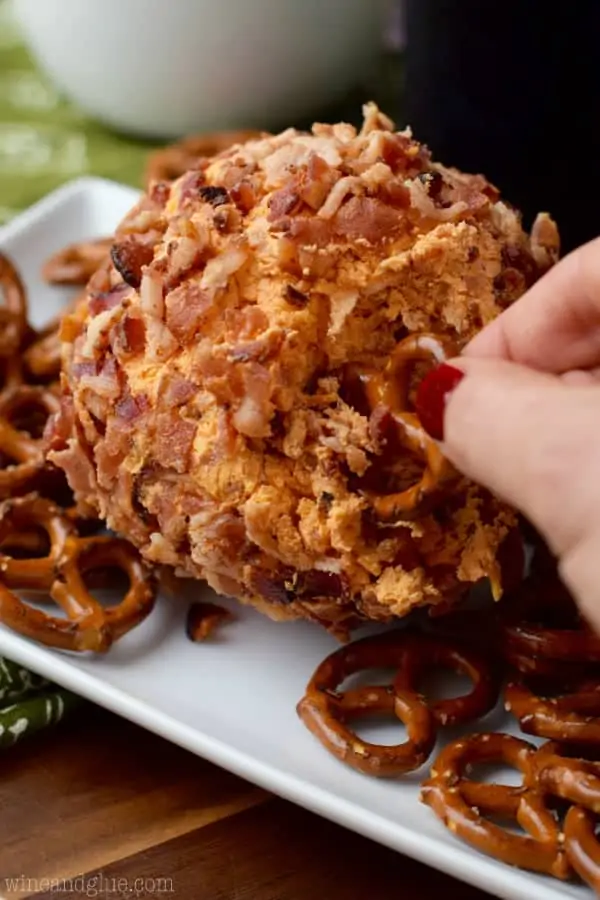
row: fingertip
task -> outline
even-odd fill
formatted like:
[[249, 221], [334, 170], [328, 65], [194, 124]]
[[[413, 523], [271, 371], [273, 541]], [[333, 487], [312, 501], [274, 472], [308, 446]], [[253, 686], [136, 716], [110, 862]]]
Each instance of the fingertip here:
[[445, 410], [449, 397], [464, 377], [464, 373], [459, 365], [454, 365], [452, 360], [441, 364], [427, 374], [418, 387], [415, 403], [416, 410], [422, 426], [430, 437], [438, 441], [444, 441]]

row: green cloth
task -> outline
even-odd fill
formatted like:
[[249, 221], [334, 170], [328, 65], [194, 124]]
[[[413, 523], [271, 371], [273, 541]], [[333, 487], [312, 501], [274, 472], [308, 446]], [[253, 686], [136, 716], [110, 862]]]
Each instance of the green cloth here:
[[0, 749], [12, 746], [25, 737], [61, 721], [64, 715], [81, 704], [80, 698], [70, 692], [56, 686], [39, 676], [30, 672], [12, 661], [0, 657]]
[[153, 145], [125, 138], [107, 130], [66, 101], [35, 67], [20, 37], [9, 0], [0, 0], [0, 225], [68, 180], [88, 174], [95, 174], [140, 187], [146, 158]]
[[[97, 175], [141, 188], [147, 158], [157, 145], [133, 139], [110, 131], [65, 100], [36, 68], [22, 40], [12, 13], [10, 0], [0, 0], [0, 225], [65, 182], [86, 175]], [[13, 744], [30, 734], [58, 721], [81, 701], [73, 695], [39, 678], [7, 660], [0, 658], [0, 748]], [[371, 98], [402, 127], [398, 116], [402, 78], [401, 64], [397, 56], [382, 54], [381, 69], [376, 76], [376, 83], [369, 83], [351, 93], [344, 102], [334, 108], [316, 110], [308, 121], [288, 123], [299, 128], [309, 128], [312, 121], [347, 121], [360, 124], [363, 103]]]

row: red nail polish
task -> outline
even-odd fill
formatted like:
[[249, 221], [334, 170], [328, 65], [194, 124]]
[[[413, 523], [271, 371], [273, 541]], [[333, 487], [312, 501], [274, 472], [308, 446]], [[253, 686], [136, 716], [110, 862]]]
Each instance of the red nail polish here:
[[462, 371], [447, 364], [443, 363], [431, 371], [422, 381], [418, 387], [415, 406], [421, 423], [426, 432], [435, 440], [442, 441], [444, 436], [444, 418], [445, 408], [448, 396], [456, 387], [465, 375]]

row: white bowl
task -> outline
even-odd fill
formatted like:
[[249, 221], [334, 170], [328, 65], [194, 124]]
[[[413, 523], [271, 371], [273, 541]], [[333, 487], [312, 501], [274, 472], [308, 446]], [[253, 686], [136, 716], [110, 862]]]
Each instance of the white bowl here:
[[12, 0], [25, 39], [40, 67], [69, 98], [96, 118], [117, 129], [142, 136], [166, 139], [197, 131], [214, 129], [283, 127], [335, 100], [364, 78], [377, 59], [382, 44], [383, 0]]

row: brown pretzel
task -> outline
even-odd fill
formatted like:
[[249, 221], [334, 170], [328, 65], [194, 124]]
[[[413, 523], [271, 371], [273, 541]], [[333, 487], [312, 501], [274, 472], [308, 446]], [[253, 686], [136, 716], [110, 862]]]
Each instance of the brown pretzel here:
[[38, 339], [26, 349], [23, 355], [26, 366], [30, 373], [37, 379], [57, 378], [60, 372], [61, 358], [61, 344], [58, 329]]
[[498, 609], [506, 659], [522, 671], [543, 674], [552, 671], [552, 665], [545, 667], [544, 662], [580, 665], [600, 661], [600, 636], [593, 633], [582, 618], [572, 597], [554, 569], [545, 568], [539, 574], [535, 573], [527, 579], [513, 592], [502, 601]]
[[5, 357], [0, 357], [0, 393], [14, 388], [23, 383], [22, 361], [18, 353], [14, 355]]
[[600, 844], [596, 836], [596, 816], [589, 810], [573, 805], [567, 812], [564, 823], [565, 847], [567, 857], [572, 867], [583, 880], [600, 896]]
[[198, 164], [200, 160], [212, 157], [235, 145], [264, 136], [263, 132], [252, 130], [238, 130], [209, 133], [191, 136], [153, 152], [148, 158], [145, 177], [146, 185], [156, 182], [173, 181]]
[[59, 314], [51, 319], [38, 333], [23, 353], [23, 359], [28, 374], [35, 380], [46, 382], [50, 379], [58, 379], [61, 365], [61, 325], [64, 319], [74, 313], [80, 301], [86, 296], [85, 292], [76, 295], [62, 308]]
[[482, 655], [469, 648], [424, 634], [406, 635], [399, 659], [399, 670], [396, 677], [395, 686], [414, 691], [418, 690], [420, 679], [434, 668], [443, 668], [452, 670], [467, 676], [473, 684], [471, 692], [462, 696], [428, 703], [429, 708], [438, 724], [450, 726], [471, 721], [486, 714], [495, 707], [499, 696], [500, 684], [494, 665]]
[[584, 807], [596, 813], [600, 813], [600, 763], [566, 756], [557, 742], [551, 741], [541, 746], [530, 758], [526, 780], [527, 786], [563, 799]]
[[[66, 618], [51, 616], [25, 603], [4, 584], [0, 583], [0, 621], [14, 630], [45, 645], [76, 652], [91, 651], [98, 653], [105, 653], [114, 642], [145, 619], [153, 608], [156, 596], [156, 583], [146, 570], [137, 552], [129, 543], [121, 539], [108, 537], [76, 538], [68, 535], [55, 566], [55, 577], [49, 592], [51, 597], [65, 612]], [[115, 606], [106, 608], [93, 598], [85, 584], [84, 577], [94, 570], [110, 568], [119, 568], [129, 579], [129, 588], [122, 602]]]
[[186, 633], [191, 642], [202, 642], [213, 636], [214, 632], [219, 630], [221, 626], [233, 620], [233, 615], [230, 610], [220, 605], [209, 602], [202, 602], [196, 601], [190, 605], [186, 619]]
[[583, 682], [576, 688], [556, 694], [551, 690], [547, 691], [546, 696], [537, 694], [522, 680], [508, 682], [505, 691], [505, 708], [515, 716], [524, 732], [557, 741], [584, 744], [600, 744], [600, 685], [597, 681], [592, 684]]
[[[561, 841], [559, 826], [553, 815], [546, 807], [542, 795], [525, 787], [514, 787], [470, 781], [463, 776], [468, 766], [480, 763], [502, 762], [517, 769], [527, 776], [530, 758], [536, 748], [526, 741], [504, 734], [474, 734], [446, 746], [435, 761], [430, 778], [423, 783], [421, 798], [436, 814], [451, 832], [477, 849], [510, 865], [533, 871], [551, 874], [560, 879], [569, 877], [569, 866]], [[481, 813], [516, 821], [528, 833], [523, 836], [511, 833], [484, 818]]]
[[[30, 494], [25, 496], [6, 500], [0, 505], [0, 578], [6, 587], [10, 588], [49, 591], [54, 581], [56, 566], [64, 551], [67, 538], [75, 536], [75, 527], [55, 504], [35, 494]], [[41, 557], [15, 558], [9, 552], [22, 551], [36, 552], [41, 549], [40, 530], [46, 534], [49, 545], [49, 551]]]
[[36, 476], [44, 467], [43, 440], [35, 434], [42, 433], [44, 424], [48, 417], [59, 411], [59, 401], [55, 392], [50, 388], [38, 386], [22, 385], [0, 394], [0, 453], [4, 458], [4, 468], [0, 469], [0, 498], [6, 498], [16, 493], [21, 493], [31, 485]]
[[108, 258], [113, 241], [113, 237], [104, 237], [93, 240], [85, 241], [72, 244], [62, 249], [46, 260], [42, 268], [42, 277], [48, 284], [67, 286], [85, 286], [91, 277]]
[[392, 418], [395, 442], [425, 464], [422, 475], [414, 484], [403, 490], [383, 495], [376, 491], [369, 490], [363, 491], [370, 500], [377, 519], [384, 523], [391, 523], [421, 513], [424, 506], [446, 481], [455, 476], [456, 472], [442, 454], [437, 443], [429, 437], [421, 425], [416, 413], [410, 410], [410, 376], [415, 364], [420, 362], [439, 363], [458, 352], [448, 339], [431, 334], [425, 334], [411, 335], [398, 343], [384, 371], [355, 366], [349, 367], [346, 374], [349, 379], [361, 384], [371, 413], [377, 410], [386, 410]]
[[28, 313], [25, 287], [17, 270], [9, 258], [0, 252], [0, 296], [3, 296], [4, 304], [0, 309], [0, 357], [13, 356], [17, 353], [29, 328], [27, 317]]
[[[361, 640], [335, 651], [320, 664], [309, 683], [304, 696], [297, 706], [297, 713], [311, 733], [338, 759], [366, 774], [385, 777], [394, 776], [416, 769], [422, 765], [432, 752], [436, 737], [435, 719], [424, 701], [416, 692], [395, 683], [391, 685], [362, 687], [341, 692], [337, 689], [347, 677], [364, 669], [398, 667], [405, 645], [401, 632]], [[366, 742], [346, 725], [348, 720], [365, 716], [383, 714], [396, 717], [406, 725], [409, 740], [402, 744], [387, 746]]]

